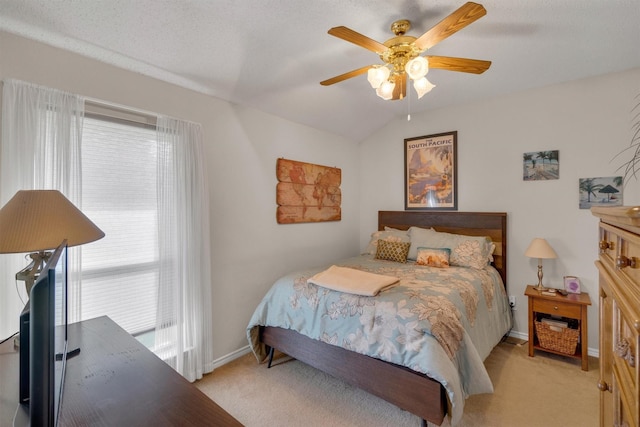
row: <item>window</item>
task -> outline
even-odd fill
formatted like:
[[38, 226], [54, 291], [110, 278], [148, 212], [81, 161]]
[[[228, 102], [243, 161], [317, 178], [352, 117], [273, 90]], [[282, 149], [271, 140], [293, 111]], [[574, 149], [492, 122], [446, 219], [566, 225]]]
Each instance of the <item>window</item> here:
[[157, 140], [155, 127], [105, 116], [91, 113], [91, 106], [87, 105], [82, 134], [82, 209], [105, 233], [104, 239], [82, 246], [82, 285], [78, 291], [79, 304], [82, 320], [102, 315], [107, 315], [131, 334], [136, 335], [155, 329], [156, 322], [158, 274], [157, 177]]
[[[24, 188], [54, 188], [60, 190], [106, 233], [106, 238], [70, 250], [72, 270], [70, 276], [69, 315], [72, 322], [100, 315], [109, 315], [131, 333], [139, 336], [148, 330], [152, 340], [148, 345], [157, 353], [161, 351], [170, 365], [189, 380], [193, 381], [212, 369], [213, 353], [212, 341], [209, 204], [202, 125], [159, 114], [149, 116], [118, 107], [105, 107], [103, 103], [87, 100], [78, 95], [10, 79], [3, 84], [2, 132], [13, 137], [2, 139], [2, 198]], [[0, 312], [12, 308], [0, 290]], [[7, 260], [17, 265], [17, 256]], [[160, 350], [154, 342], [163, 343]], [[81, 268], [83, 277], [76, 274]]]

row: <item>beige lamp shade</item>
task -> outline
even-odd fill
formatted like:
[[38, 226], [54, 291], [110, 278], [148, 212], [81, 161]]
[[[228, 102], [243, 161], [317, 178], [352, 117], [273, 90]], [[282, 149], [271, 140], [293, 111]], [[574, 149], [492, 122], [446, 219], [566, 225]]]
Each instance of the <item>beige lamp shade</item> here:
[[538, 283], [535, 289], [542, 291], [546, 289], [542, 283], [543, 276], [542, 259], [547, 259], [558, 258], [555, 252], [545, 239], [541, 238], [534, 238], [525, 252], [525, 256], [538, 259]]
[[536, 258], [547, 259], [557, 258], [557, 254], [544, 238], [534, 238], [525, 252], [525, 256], [532, 258]]
[[56, 190], [21, 190], [16, 193], [0, 211], [0, 253], [18, 253], [35, 252], [54, 249], [66, 238], [68, 246], [74, 246], [95, 241], [105, 236], [104, 232], [100, 229], [60, 192]]

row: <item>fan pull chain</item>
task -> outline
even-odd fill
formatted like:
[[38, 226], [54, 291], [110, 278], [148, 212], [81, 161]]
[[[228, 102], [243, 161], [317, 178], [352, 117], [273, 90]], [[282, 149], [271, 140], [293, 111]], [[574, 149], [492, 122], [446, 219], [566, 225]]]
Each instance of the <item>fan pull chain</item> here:
[[407, 90], [408, 106], [408, 110], [407, 121], [410, 121], [411, 119], [411, 112], [410, 114], [411, 108], [411, 91], [409, 90]]

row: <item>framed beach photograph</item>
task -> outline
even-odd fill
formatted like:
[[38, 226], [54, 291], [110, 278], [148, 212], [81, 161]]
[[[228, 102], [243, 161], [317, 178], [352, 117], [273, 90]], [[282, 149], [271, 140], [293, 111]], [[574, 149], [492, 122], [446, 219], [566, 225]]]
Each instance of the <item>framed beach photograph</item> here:
[[523, 154], [523, 180], [526, 181], [553, 180], [559, 179], [559, 150], [553, 150], [551, 151], [528, 152]]
[[405, 159], [405, 210], [457, 210], [457, 130], [444, 133], [404, 139]]
[[594, 206], [623, 206], [623, 176], [617, 176], [614, 177], [579, 178], [579, 209], [589, 209]]

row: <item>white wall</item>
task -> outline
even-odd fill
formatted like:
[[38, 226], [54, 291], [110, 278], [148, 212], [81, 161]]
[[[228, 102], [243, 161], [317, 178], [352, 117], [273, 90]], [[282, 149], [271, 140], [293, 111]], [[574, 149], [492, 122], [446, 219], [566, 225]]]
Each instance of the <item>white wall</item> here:
[[[484, 102], [412, 115], [411, 121], [397, 120], [361, 143], [360, 198], [360, 246], [365, 245], [376, 226], [378, 210], [404, 210], [404, 138], [458, 130], [458, 211], [503, 211], [508, 213], [508, 292], [517, 297], [514, 331], [527, 335], [527, 302], [523, 294], [526, 284], [537, 284], [537, 261], [524, 257], [524, 252], [533, 237], [545, 237], [558, 254], [558, 260], [544, 260], [544, 284], [562, 288], [562, 276], [577, 275], [594, 303], [588, 310], [589, 346], [594, 351], [598, 346], [598, 274], [593, 262], [597, 257], [597, 220], [589, 211], [578, 209], [578, 178], [620, 176], [616, 169], [622, 164], [622, 160], [610, 161], [617, 153], [629, 146], [632, 136], [632, 109], [638, 102], [637, 96], [640, 92], [640, 69], [576, 81], [498, 98]], [[522, 153], [559, 150], [560, 180], [525, 182], [522, 177]], [[640, 204], [639, 182], [633, 180], [628, 183], [624, 192], [624, 204]], [[419, 102], [430, 102], [427, 95]]]
[[[523, 295], [525, 284], [536, 282], [536, 262], [522, 255], [533, 236], [547, 237], [560, 258], [545, 262], [545, 283], [559, 287], [563, 275], [578, 275], [595, 303], [589, 310], [589, 347], [597, 349], [597, 273], [593, 263], [597, 255], [597, 220], [588, 211], [578, 209], [578, 178], [616, 175], [618, 164], [609, 160], [630, 143], [633, 97], [640, 92], [640, 69], [567, 83], [455, 108], [442, 109], [396, 121], [358, 145], [348, 140], [123, 70], [12, 35], [0, 32], [0, 79], [15, 78], [119, 104], [203, 123], [212, 206], [212, 276], [215, 357], [222, 357], [246, 346], [244, 330], [252, 311], [273, 281], [289, 270], [326, 263], [358, 252], [367, 242], [376, 225], [378, 210], [402, 210], [404, 206], [403, 177], [403, 138], [458, 130], [459, 211], [506, 211], [509, 215], [508, 289], [518, 300], [515, 331], [527, 332], [526, 302]], [[275, 162], [280, 157], [342, 168], [342, 222], [278, 225], [275, 220]], [[522, 154], [527, 151], [560, 150], [560, 180], [522, 182]], [[0, 313], [0, 331], [17, 329], [18, 306], [15, 313]], [[639, 183], [631, 181], [624, 192], [625, 204], [640, 204]], [[428, 95], [419, 102], [429, 102]]]
[[[214, 332], [214, 354], [216, 358], [223, 357], [247, 345], [245, 329], [253, 310], [274, 280], [283, 273], [293, 269], [323, 264], [358, 252], [358, 184], [359, 156], [357, 143], [253, 110], [244, 108], [54, 48], [5, 33], [0, 32], [0, 79], [14, 78], [71, 92], [106, 101], [201, 123], [204, 131], [211, 200], [212, 281]], [[342, 221], [329, 223], [278, 225], [275, 218], [276, 160], [280, 157], [342, 168]], [[15, 313], [0, 312], [0, 337], [17, 330], [20, 305], [17, 301]], [[12, 286], [2, 286], [3, 296], [16, 297]], [[0, 272], [1, 280], [13, 283], [12, 272]]]

